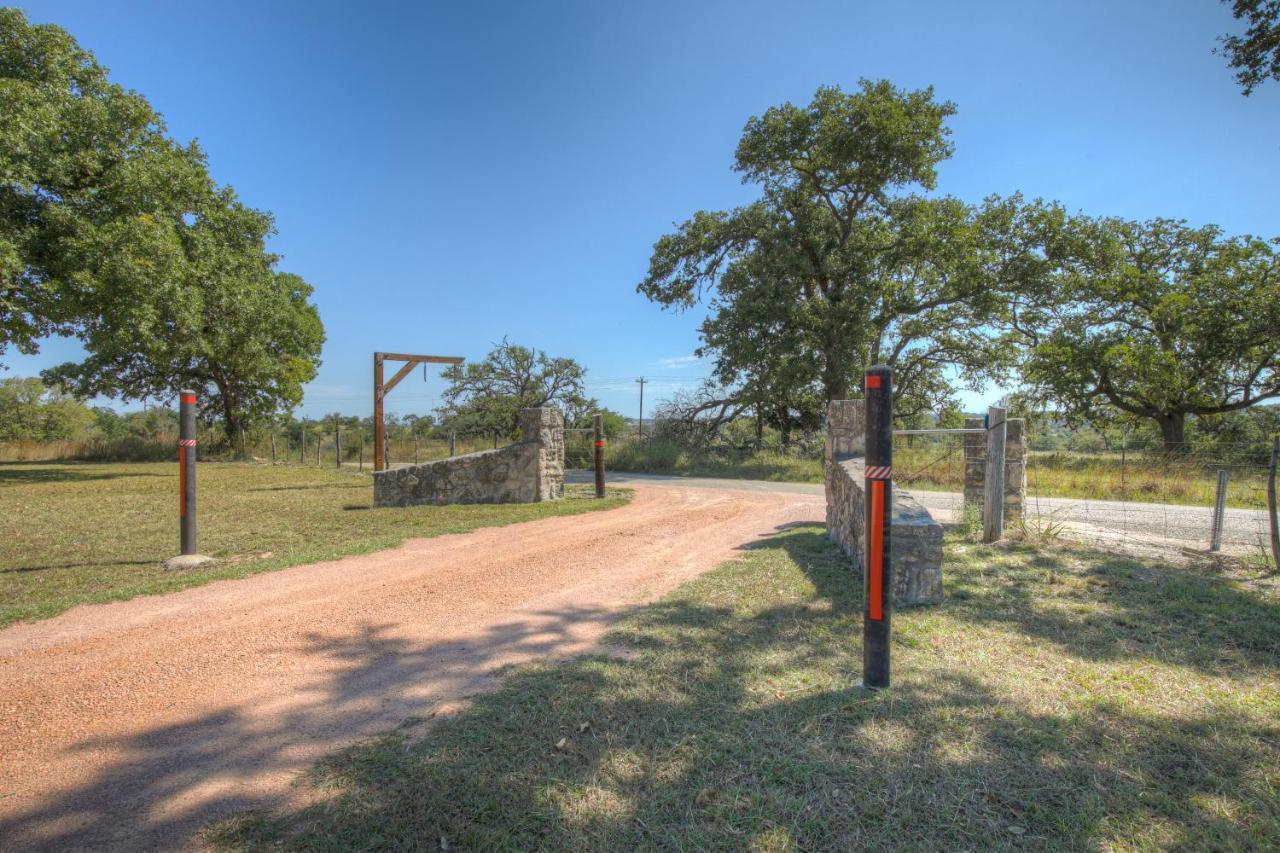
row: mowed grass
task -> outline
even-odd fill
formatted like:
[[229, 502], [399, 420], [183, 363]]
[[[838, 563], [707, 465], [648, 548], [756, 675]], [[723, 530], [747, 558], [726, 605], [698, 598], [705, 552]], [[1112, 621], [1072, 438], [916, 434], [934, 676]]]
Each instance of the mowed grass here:
[[567, 500], [534, 504], [393, 508], [373, 508], [371, 477], [327, 469], [205, 462], [198, 471], [199, 551], [220, 560], [208, 568], [188, 571], [165, 571], [160, 562], [178, 552], [177, 464], [0, 463], [0, 625], [48, 617], [78, 604], [111, 601], [174, 590], [309, 562], [394, 547], [407, 538], [465, 532], [476, 528], [617, 507], [628, 499], [623, 491], [597, 501], [584, 487], [567, 487]]
[[782, 533], [619, 623], [603, 652], [566, 663], [518, 669], [495, 691], [451, 718], [409, 720], [395, 732], [336, 753], [307, 776], [312, 803], [281, 814], [248, 813], [213, 826], [205, 837], [217, 846], [242, 849], [848, 850], [1129, 849], [1239, 850], [1273, 848], [1280, 835], [1280, 601], [1262, 581], [1072, 550], [1046, 552], [949, 542], [944, 605], [894, 613], [894, 687], [874, 695], [857, 688], [861, 665], [861, 588], [820, 527], [799, 527]]

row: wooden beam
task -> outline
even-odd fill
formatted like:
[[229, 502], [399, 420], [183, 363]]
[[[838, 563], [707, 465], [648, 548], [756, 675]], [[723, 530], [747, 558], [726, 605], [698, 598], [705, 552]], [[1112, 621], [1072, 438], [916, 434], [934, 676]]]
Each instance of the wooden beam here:
[[464, 359], [460, 357], [453, 357], [422, 355], [415, 355], [391, 353], [381, 353], [384, 360], [407, 361], [413, 363], [425, 363], [458, 364], [462, 363]]
[[383, 386], [382, 392], [384, 396], [388, 393], [409, 373], [416, 367], [416, 362], [408, 362], [401, 367]]

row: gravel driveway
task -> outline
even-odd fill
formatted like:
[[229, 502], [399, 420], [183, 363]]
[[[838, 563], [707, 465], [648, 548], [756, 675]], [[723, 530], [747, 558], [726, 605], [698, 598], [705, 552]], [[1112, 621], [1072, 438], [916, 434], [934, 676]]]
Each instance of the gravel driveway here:
[[79, 607], [50, 620], [0, 630], [0, 848], [6, 851], [95, 849], [167, 850], [199, 846], [195, 833], [211, 820], [235, 811], [281, 805], [300, 794], [292, 781], [319, 757], [356, 738], [382, 732], [411, 717], [447, 713], [474, 692], [493, 686], [497, 670], [512, 664], [581, 652], [626, 608], [653, 599], [783, 525], [823, 519], [823, 499], [807, 493], [638, 486], [634, 501], [625, 508], [406, 542], [401, 548], [113, 604]]

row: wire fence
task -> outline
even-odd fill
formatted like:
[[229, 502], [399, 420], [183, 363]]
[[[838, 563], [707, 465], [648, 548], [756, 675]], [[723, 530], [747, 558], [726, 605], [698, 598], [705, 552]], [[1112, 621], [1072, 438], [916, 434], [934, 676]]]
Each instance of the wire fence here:
[[[1269, 444], [1220, 443], [1212, 449], [1169, 454], [1148, 447], [1131, 450], [1124, 442], [1109, 452], [1028, 451], [1022, 461], [1010, 458], [1005, 473], [1006, 482], [1026, 482], [1022, 499], [1006, 498], [1007, 527], [1034, 539], [1067, 537], [1094, 545], [1206, 550], [1273, 561], [1271, 550], [1272, 529], [1268, 502], [1268, 479], [1272, 476]], [[981, 492], [974, 486], [981, 483], [985, 469], [984, 437], [975, 442], [960, 434], [896, 435], [894, 443], [895, 482], [910, 491], [942, 521], [957, 522], [980, 510]]]

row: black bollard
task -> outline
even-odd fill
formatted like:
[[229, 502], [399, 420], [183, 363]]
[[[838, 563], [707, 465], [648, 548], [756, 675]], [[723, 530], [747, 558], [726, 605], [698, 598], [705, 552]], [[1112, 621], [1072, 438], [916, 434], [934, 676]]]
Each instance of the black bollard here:
[[180, 426], [179, 449], [180, 481], [180, 555], [197, 555], [196, 498], [196, 391], [182, 390], [180, 394]]
[[890, 685], [890, 647], [892, 572], [890, 559], [892, 498], [892, 369], [886, 366], [872, 366], [865, 373], [865, 488], [866, 504], [864, 563], [864, 637], [863, 686], [873, 689], [886, 688]]

